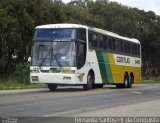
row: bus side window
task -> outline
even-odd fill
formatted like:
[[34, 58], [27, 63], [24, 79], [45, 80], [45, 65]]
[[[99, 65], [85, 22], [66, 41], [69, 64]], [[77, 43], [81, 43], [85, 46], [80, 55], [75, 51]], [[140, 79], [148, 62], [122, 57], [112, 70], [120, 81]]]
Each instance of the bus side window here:
[[136, 44], [136, 56], [139, 57], [140, 55], [140, 45], [138, 44]]
[[130, 44], [131, 43], [127, 42], [127, 53], [130, 54]]
[[111, 51], [112, 49], [112, 37], [108, 37], [108, 50]]
[[104, 43], [103, 48], [106, 49], [107, 49], [107, 42], [108, 44], [107, 36], [104, 36], [104, 40], [103, 41]]
[[112, 51], [115, 51], [115, 38], [112, 38]]
[[84, 63], [85, 65], [86, 53], [86, 48], [84, 43], [77, 43], [77, 67], [79, 70], [82, 66], [83, 68]]
[[123, 40], [117, 39], [116, 42], [116, 51], [119, 53], [123, 53]]
[[133, 42], [131, 45], [131, 53], [132, 55], [136, 55], [136, 46]]
[[90, 31], [89, 32], [89, 47], [92, 49], [98, 47], [98, 38], [97, 34]]
[[124, 43], [124, 53], [126, 54], [130, 54], [130, 43], [126, 41]]
[[88, 33], [89, 37], [88, 41], [89, 39], [89, 47], [91, 50], [93, 46], [93, 42], [92, 39], [93, 33], [89, 31]]
[[108, 49], [111, 51], [115, 51], [115, 38], [111, 37], [109, 37], [108, 40]]
[[86, 41], [86, 30], [82, 28], [80, 28], [75, 31], [77, 31], [76, 35], [77, 39], [79, 39], [85, 41]]
[[105, 39], [103, 35], [99, 35], [99, 48], [105, 49], [104, 44], [105, 46]]
[[93, 44], [92, 42], [93, 46], [93, 47], [97, 48], [98, 46], [98, 35], [95, 33], [94, 32], [92, 38]]
[[123, 53], [123, 48], [124, 50], [123, 46], [124, 48], [123, 44], [124, 46], [123, 41], [124, 40], [120, 40], [120, 52]]
[[138, 57], [140, 57], [140, 45], [139, 44], [137, 45], [138, 47], [137, 51], [138, 49]]

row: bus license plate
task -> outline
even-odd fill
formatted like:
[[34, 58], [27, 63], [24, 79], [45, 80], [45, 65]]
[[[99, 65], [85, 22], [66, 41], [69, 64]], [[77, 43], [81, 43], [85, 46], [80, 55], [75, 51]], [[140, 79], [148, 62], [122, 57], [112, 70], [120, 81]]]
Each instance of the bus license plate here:
[[31, 79], [32, 77], [32, 81], [39, 81], [39, 80], [38, 76], [32, 76]]

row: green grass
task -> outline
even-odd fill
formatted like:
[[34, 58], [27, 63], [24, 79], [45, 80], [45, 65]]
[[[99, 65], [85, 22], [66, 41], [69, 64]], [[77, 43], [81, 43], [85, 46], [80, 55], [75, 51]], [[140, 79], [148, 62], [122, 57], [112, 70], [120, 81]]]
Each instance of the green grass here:
[[40, 83], [34, 84], [26, 84], [28, 85], [21, 83], [19, 83], [14, 80], [2, 81], [1, 79], [0, 84], [0, 90], [4, 90], [19, 89], [26, 89], [41, 88], [45, 88], [46, 86], [46, 84], [38, 84]]
[[[6, 90], [21, 89], [26, 89], [41, 88], [46, 88], [47, 87], [46, 84], [38, 84], [40, 83], [34, 84], [26, 84], [28, 85], [21, 83], [16, 82], [18, 81], [11, 79], [13, 80], [6, 80], [8, 81], [0, 80], [0, 90]], [[159, 79], [155, 79], [155, 77], [152, 81], [151, 79], [147, 79], [143, 78], [143, 80], [139, 83], [142, 84], [160, 84], [160, 80]]]
[[142, 81], [139, 83], [144, 84], [160, 84], [160, 76], [156, 76], [158, 77], [154, 76], [151, 77], [149, 76], [145, 77], [142, 77]]
[[142, 84], [160, 84], [160, 80], [143, 80], [139, 83]]

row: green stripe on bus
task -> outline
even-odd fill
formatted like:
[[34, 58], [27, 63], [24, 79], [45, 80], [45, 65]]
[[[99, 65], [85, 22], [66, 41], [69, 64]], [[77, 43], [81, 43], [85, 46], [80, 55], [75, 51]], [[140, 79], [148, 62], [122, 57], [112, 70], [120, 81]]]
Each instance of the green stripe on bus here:
[[107, 83], [107, 76], [104, 62], [104, 59], [101, 51], [96, 51], [96, 54], [98, 62], [101, 75], [103, 83]]
[[97, 58], [98, 60], [99, 68], [100, 70], [103, 83], [112, 83], [113, 81], [111, 70], [110, 64], [108, 56], [106, 52], [98, 51], [96, 51]]

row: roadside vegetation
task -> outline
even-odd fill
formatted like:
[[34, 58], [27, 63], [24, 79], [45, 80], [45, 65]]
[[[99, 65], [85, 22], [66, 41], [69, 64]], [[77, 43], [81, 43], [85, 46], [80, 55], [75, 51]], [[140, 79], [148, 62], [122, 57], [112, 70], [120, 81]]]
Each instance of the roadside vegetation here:
[[0, 90], [4, 90], [19, 89], [29, 89], [38, 88], [42, 88], [47, 87], [46, 84], [31, 84], [25, 85], [27, 84], [16, 82], [18, 81], [12, 79], [12, 80], [5, 81], [7, 80], [3, 81], [1, 79], [0, 84]]
[[142, 77], [142, 82], [141, 80], [140, 84], [160, 84], [160, 75], [159, 77], [155, 77], [151, 76], [153, 77]]
[[29, 79], [30, 69], [29, 67], [30, 65], [26, 63], [23, 64], [21, 63], [17, 65], [16, 66], [15, 71], [13, 75], [13, 76], [6, 80], [0, 80], [0, 90], [15, 89], [22, 89], [37, 88], [42, 88], [47, 86], [44, 84], [31, 84]]
[[143, 80], [139, 83], [142, 84], [160, 84], [160, 80]]
[[142, 69], [142, 75], [149, 77], [144, 79], [143, 79], [142, 83], [149, 83], [145, 80], [149, 80], [159, 82], [160, 80], [149, 79], [154, 75], [156, 79], [160, 74], [160, 23], [160, 17], [151, 11], [145, 12], [144, 10], [140, 10], [136, 8], [131, 8], [120, 4], [115, 2], [111, 2], [108, 0], [73, 0], [69, 3], [65, 4], [60, 0], [0, 0], [0, 59], [0, 88], [5, 87], [12, 88], [11, 85], [21, 88], [40, 87], [45, 85], [31, 84], [30, 85], [28, 76], [29, 74], [29, 65], [27, 65], [27, 60], [30, 55], [31, 57], [31, 46], [34, 33], [34, 28], [39, 25], [49, 24], [64, 23], [73, 23], [86, 25], [103, 29], [114, 32], [126, 37], [135, 38], [139, 39], [142, 45], [142, 60], [143, 64]]

